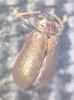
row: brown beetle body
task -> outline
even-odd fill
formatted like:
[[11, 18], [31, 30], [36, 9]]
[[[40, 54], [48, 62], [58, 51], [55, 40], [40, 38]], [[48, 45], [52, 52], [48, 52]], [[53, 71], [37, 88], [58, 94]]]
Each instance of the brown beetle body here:
[[15, 83], [19, 83], [17, 85], [21, 88], [23, 89], [29, 87], [31, 83], [32, 83], [35, 78], [38, 71], [41, 65], [42, 60], [43, 60], [46, 49], [47, 42], [47, 38], [45, 34], [43, 36], [43, 34], [36, 31], [35, 31], [31, 33], [27, 39], [20, 53], [19, 57], [18, 57], [13, 69], [13, 75]]
[[[28, 37], [25, 42], [23, 47], [14, 65], [13, 70], [13, 76], [14, 80], [18, 87], [22, 89], [26, 89], [37, 90], [41, 88], [48, 82], [52, 75], [54, 71], [56, 65], [58, 54], [59, 47], [60, 43], [60, 38], [57, 33], [58, 31], [58, 30], [54, 22], [53, 21], [43, 20], [43, 23], [42, 20], [40, 20], [36, 22], [36, 29], [38, 30], [33, 31]], [[51, 34], [50, 38], [48, 39], [46, 34], [45, 33]], [[20, 14], [21, 18], [23, 17]], [[43, 27], [43, 31], [42, 29]], [[60, 21], [59, 22], [60, 24]], [[42, 25], [44, 26], [41, 26]]]

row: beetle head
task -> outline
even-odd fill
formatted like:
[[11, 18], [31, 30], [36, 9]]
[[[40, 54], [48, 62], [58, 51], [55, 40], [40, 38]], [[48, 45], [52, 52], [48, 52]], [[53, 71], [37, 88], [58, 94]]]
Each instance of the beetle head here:
[[53, 35], [57, 34], [57, 28], [55, 22], [47, 20], [48, 19], [40, 19], [36, 21], [36, 29], [44, 33], [51, 34], [49, 35]]

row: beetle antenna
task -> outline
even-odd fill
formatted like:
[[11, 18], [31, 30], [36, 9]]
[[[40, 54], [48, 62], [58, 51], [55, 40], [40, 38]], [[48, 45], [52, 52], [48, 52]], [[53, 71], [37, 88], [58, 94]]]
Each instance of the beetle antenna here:
[[61, 35], [63, 28], [64, 27], [62, 22], [55, 14], [51, 13], [49, 14], [53, 16], [54, 16], [60, 24], [61, 28], [60, 33], [57, 35]]
[[18, 13], [18, 12], [17, 10], [13, 10], [13, 13], [15, 13], [15, 12], [19, 14], [18, 15], [20, 16], [33, 14], [42, 14], [42, 12], [41, 11], [29, 12]]

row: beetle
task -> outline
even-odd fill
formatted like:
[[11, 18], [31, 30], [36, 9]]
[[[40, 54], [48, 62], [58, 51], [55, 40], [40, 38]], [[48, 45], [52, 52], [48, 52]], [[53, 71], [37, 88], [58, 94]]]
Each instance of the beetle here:
[[[20, 18], [23, 19], [26, 24], [27, 25], [23, 25], [23, 26], [27, 26], [29, 27], [33, 25], [28, 21], [28, 20], [23, 17], [23, 15], [36, 14], [40, 14], [44, 16], [40, 18], [36, 21], [35, 27], [31, 27], [33, 28], [33, 30], [29, 36], [27, 38], [17, 58], [14, 65], [13, 70], [13, 77], [14, 81], [19, 88], [21, 89], [30, 90], [34, 90], [34, 91], [39, 89], [43, 87], [51, 78], [55, 69], [55, 68], [57, 61], [59, 50], [60, 40], [60, 36], [63, 29], [63, 24], [59, 18], [54, 14], [53, 13], [51, 14], [47, 14], [47, 15], [41, 12], [42, 11], [19, 13], [15, 10], [14, 12], [15, 16]], [[57, 21], [53, 21], [53, 18], [57, 19], [55, 20]]]

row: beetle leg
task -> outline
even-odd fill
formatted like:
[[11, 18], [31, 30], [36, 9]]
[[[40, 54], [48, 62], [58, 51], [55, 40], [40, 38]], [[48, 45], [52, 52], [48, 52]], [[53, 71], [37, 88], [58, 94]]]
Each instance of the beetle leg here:
[[20, 25], [23, 26], [25, 28], [30, 29], [30, 28], [23, 24]]
[[26, 23], [26, 25], [22, 24], [20, 25], [23, 26], [23, 27], [28, 29], [31, 30], [37, 30], [32, 24], [30, 25]]

